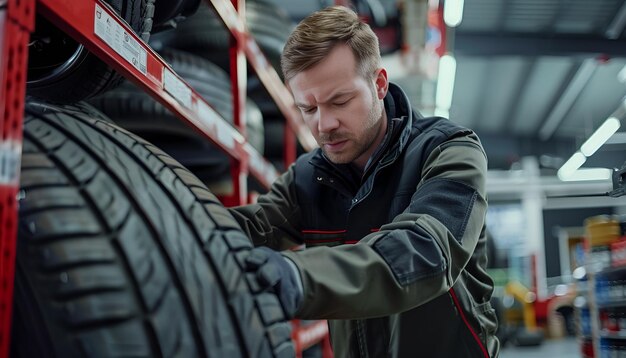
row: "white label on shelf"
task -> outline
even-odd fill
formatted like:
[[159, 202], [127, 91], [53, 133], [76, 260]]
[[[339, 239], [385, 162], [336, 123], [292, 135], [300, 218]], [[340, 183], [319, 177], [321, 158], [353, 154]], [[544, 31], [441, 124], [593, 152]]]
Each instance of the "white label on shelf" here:
[[263, 162], [258, 153], [259, 152], [256, 152], [252, 146], [248, 144], [245, 149], [248, 153], [249, 157], [249, 166], [252, 170], [253, 169], [262, 175], [265, 176], [265, 167]]
[[122, 26], [96, 3], [96, 15], [94, 18], [94, 33], [99, 37], [116, 52], [142, 73], [146, 75], [146, 64], [148, 56], [145, 50], [138, 41], [128, 34]]
[[197, 101], [197, 111], [202, 120], [206, 121], [210, 126], [213, 126], [218, 140], [221, 144], [230, 149], [235, 149], [235, 140], [233, 135], [234, 129], [232, 131], [219, 115], [216, 111], [202, 101]]
[[21, 154], [21, 146], [12, 141], [0, 142], [0, 185], [17, 184], [18, 179]]
[[192, 97], [192, 93], [190, 88], [181, 80], [168, 69], [164, 67], [163, 70], [163, 87], [165, 91], [169, 93], [177, 100], [187, 108], [191, 108]]
[[147, 53], [140, 43], [127, 33], [125, 29], [103, 9], [100, 5], [96, 4], [95, 6], [94, 29], [94, 33], [99, 37], [117, 53], [141, 72], [145, 75], [147, 71], [146, 65], [147, 61]]

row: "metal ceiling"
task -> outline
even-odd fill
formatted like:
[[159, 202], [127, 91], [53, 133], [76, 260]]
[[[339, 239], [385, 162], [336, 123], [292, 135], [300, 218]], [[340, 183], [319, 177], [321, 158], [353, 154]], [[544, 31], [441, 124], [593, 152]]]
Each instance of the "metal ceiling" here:
[[[552, 155], [561, 161], [567, 159], [580, 145], [620, 104], [626, 93], [626, 84], [618, 81], [618, 74], [626, 65], [626, 39], [624, 32], [626, 21], [626, 2], [615, 0], [466, 0], [462, 24], [449, 33], [450, 48], [457, 59], [457, 72], [450, 115], [451, 119], [475, 129], [482, 137], [490, 159], [490, 167], [505, 169], [521, 157], [528, 155]], [[605, 158], [604, 162], [595, 157], [594, 164], [609, 167], [620, 166], [626, 158], [626, 144], [605, 145], [595, 156]]]

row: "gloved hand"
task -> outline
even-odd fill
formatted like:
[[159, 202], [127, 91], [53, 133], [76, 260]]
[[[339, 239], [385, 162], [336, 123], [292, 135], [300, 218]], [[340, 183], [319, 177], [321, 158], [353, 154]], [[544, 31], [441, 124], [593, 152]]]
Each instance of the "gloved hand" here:
[[298, 277], [297, 268], [293, 263], [276, 251], [266, 247], [258, 247], [251, 250], [249, 255], [246, 259], [246, 263], [248, 271], [256, 271], [257, 280], [262, 287], [271, 288], [276, 294], [288, 319], [293, 317], [300, 305], [303, 297], [301, 289], [300, 278]]

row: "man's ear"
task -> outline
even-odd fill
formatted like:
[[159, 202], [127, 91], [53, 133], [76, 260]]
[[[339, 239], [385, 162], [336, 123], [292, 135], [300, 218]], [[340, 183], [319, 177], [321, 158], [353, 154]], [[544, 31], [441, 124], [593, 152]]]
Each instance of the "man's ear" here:
[[376, 91], [378, 99], [382, 99], [386, 96], [388, 89], [389, 82], [388, 81], [386, 70], [384, 68], [380, 68], [376, 70], [375, 83]]

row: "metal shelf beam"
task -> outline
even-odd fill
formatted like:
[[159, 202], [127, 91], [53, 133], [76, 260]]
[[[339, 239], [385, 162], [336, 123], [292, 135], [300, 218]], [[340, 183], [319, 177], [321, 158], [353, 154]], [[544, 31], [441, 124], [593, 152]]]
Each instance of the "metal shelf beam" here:
[[[203, 134], [231, 157], [243, 163], [248, 163], [250, 171], [263, 185], [269, 187], [278, 175], [277, 170], [251, 146], [240, 133], [222, 118], [197, 92], [175, 73], [167, 63], [152, 49], [139, 38], [126, 23], [122, 20], [106, 4], [96, 0], [39, 0], [39, 11], [53, 23], [81, 43], [117, 71], [136, 84], [180, 118]], [[129, 52], [134, 52], [137, 56], [131, 56]], [[127, 51], [128, 46], [133, 49]]]

